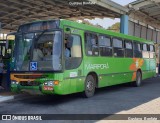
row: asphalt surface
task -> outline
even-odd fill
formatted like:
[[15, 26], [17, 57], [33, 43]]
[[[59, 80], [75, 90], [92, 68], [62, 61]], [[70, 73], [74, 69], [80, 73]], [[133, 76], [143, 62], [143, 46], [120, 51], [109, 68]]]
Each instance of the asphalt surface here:
[[[126, 84], [115, 86], [98, 89], [97, 88], [95, 96], [91, 98], [83, 98], [80, 93], [62, 96], [57, 96], [55, 95], [51, 96], [25, 96], [21, 98], [16, 99], [5, 102], [0, 103], [0, 114], [114, 114], [120, 112], [126, 111], [134, 108], [156, 99], [160, 97], [160, 77], [156, 77], [158, 78], [146, 79], [148, 80], [143, 80], [143, 83], [141, 87], [133, 87], [127, 84], [126, 86]], [[78, 121], [77, 122], [83, 123], [94, 122], [98, 122], [96, 121]], [[54, 121], [57, 122], [63, 122], [70, 123], [74, 121], [70, 121], [67, 120], [63, 121]], [[18, 121], [11, 121], [16, 123]], [[3, 122], [7, 122], [9, 121], [5, 121]], [[48, 122], [50, 121], [46, 121], [44, 122]], [[137, 114], [139, 113], [138, 111]]]

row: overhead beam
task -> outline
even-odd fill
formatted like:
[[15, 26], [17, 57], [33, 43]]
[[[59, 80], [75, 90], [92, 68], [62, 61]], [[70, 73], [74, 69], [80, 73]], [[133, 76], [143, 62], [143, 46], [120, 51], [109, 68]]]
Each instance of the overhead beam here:
[[132, 13], [129, 15], [130, 19], [138, 20], [139, 21], [143, 23], [145, 23], [152, 26], [152, 27], [160, 29], [160, 21], [151, 17], [150, 17], [146, 14], [139, 11], [138, 11], [134, 13]]
[[120, 5], [115, 3], [115, 2], [109, 0], [105, 1], [107, 0], [90, 0], [91, 2], [95, 2], [96, 4], [108, 9], [113, 11], [122, 15], [125, 14], [129, 13], [128, 12], [128, 9], [123, 7], [124, 6], [120, 6]]
[[130, 16], [129, 14], [130, 18], [131, 18], [135, 20], [139, 20], [137, 21], [142, 22], [152, 26], [152, 27], [160, 29], [160, 17], [159, 19], [160, 11], [160, 0], [137, 0], [137, 1], [130, 3], [128, 6], [130, 10]]
[[135, 10], [139, 10], [143, 7], [149, 5], [154, 4], [158, 6], [160, 5], [158, 4], [160, 1], [158, 0], [138, 0], [140, 1], [136, 1], [132, 3], [131, 3], [128, 5], [130, 9], [131, 8]]
[[129, 8], [134, 8], [132, 9], [138, 10], [142, 7], [146, 6], [147, 5], [153, 4], [153, 2], [149, 1], [145, 1], [134, 5], [133, 4], [129, 4]]
[[155, 16], [160, 14], [160, 10], [158, 10], [152, 13], [149, 13], [149, 16]]

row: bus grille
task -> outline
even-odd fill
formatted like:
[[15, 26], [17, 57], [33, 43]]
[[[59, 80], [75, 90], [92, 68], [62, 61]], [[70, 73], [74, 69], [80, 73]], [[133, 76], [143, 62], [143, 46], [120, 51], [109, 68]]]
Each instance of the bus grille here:
[[20, 84], [22, 86], [39, 86], [40, 84], [40, 82], [30, 81], [21, 81]]
[[14, 77], [21, 79], [37, 79], [38, 78], [39, 79], [48, 77], [45, 75], [14, 75]]

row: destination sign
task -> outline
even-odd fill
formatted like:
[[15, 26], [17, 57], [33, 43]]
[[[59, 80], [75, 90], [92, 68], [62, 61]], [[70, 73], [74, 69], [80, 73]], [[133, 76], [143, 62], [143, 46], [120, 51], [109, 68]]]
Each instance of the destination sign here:
[[58, 20], [55, 20], [51, 21], [45, 21], [35, 22], [27, 24], [21, 25], [18, 30], [18, 32], [22, 32], [22, 33], [26, 32], [41, 31], [45, 30], [54, 29], [59, 27], [59, 21]]

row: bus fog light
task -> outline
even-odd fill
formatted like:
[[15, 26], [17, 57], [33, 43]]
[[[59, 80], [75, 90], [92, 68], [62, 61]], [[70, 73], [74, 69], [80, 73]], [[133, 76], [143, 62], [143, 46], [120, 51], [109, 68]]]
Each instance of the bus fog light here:
[[19, 82], [16, 82], [16, 84], [19, 84]]
[[11, 81], [11, 84], [16, 84], [16, 81]]
[[45, 81], [44, 85], [48, 85], [47, 81], [46, 83]]

